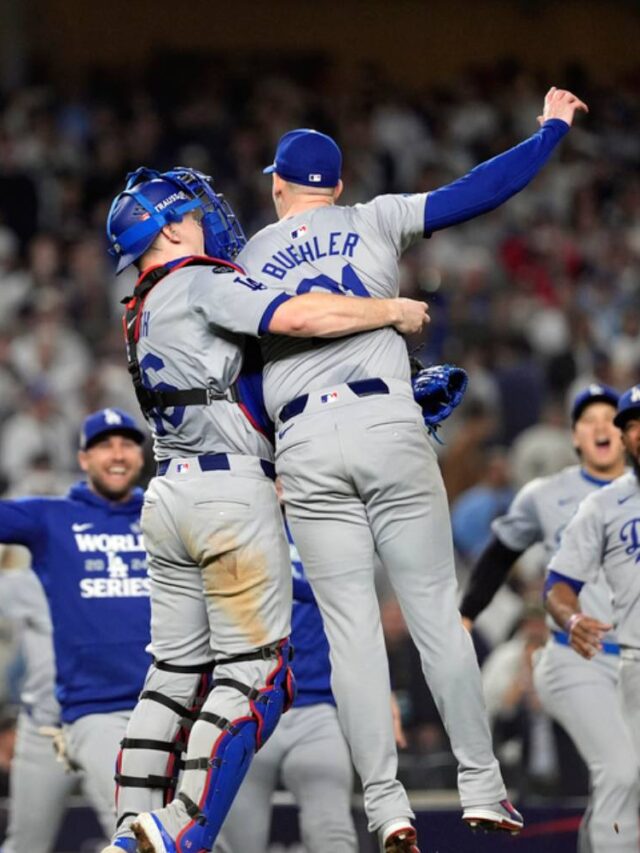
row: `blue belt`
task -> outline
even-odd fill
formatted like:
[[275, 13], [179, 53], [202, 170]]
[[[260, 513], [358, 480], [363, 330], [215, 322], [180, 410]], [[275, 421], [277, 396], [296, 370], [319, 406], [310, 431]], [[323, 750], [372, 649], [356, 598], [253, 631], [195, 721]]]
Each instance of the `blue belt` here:
[[[231, 464], [228, 454], [223, 453], [217, 454], [204, 454], [196, 457], [202, 472], [218, 470], [231, 470]], [[276, 474], [274, 464], [267, 460], [259, 459], [260, 465], [265, 475], [275, 481]], [[168, 470], [172, 460], [163, 460], [158, 463], [157, 472], [157, 476], [164, 476]]]
[[[606, 642], [602, 644], [601, 651], [606, 654], [615, 655], [620, 655], [620, 646], [616, 643]], [[570, 646], [570, 642], [568, 634], [558, 631], [552, 631], [553, 638], [559, 645]]]
[[[359, 380], [345, 383], [352, 392], [360, 397], [379, 394], [389, 394], [389, 387], [381, 378], [372, 378], [371, 379]], [[280, 422], [283, 423], [304, 411], [309, 398], [309, 394], [303, 394], [284, 405], [281, 410], [278, 416]]]

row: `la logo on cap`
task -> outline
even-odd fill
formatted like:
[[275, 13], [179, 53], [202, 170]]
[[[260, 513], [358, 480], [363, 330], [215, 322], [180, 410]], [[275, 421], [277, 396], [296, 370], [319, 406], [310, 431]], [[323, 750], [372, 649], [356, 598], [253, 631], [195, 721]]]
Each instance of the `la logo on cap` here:
[[111, 409], [105, 409], [104, 414], [105, 423], [109, 425], [120, 425], [122, 422], [122, 417], [115, 411]]
[[640, 384], [632, 388], [630, 397], [630, 401], [634, 403], [640, 402]]

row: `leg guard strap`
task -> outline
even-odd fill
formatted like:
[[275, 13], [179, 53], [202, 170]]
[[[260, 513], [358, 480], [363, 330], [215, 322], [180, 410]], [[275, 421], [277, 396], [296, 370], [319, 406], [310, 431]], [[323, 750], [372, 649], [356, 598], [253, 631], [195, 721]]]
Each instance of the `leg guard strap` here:
[[153, 664], [157, 669], [174, 673], [191, 674], [209, 674], [212, 672], [215, 665], [215, 661], [211, 661], [203, 664], [185, 665], [180, 665], [172, 664], [163, 661], [159, 661], [154, 659]]
[[202, 826], [206, 824], [207, 821], [205, 816], [189, 796], [181, 792], [177, 795], [177, 799], [182, 801], [189, 816], [196, 822]]
[[248, 686], [232, 678], [224, 678], [222, 679], [215, 679], [213, 682], [213, 687], [220, 686], [228, 686], [236, 689], [251, 700], [255, 700], [259, 698], [260, 694], [260, 691], [254, 688]]
[[122, 749], [139, 749], [165, 751], [170, 753], [181, 754], [185, 748], [186, 744], [181, 741], [170, 742], [148, 739], [124, 738], [121, 742]]
[[197, 712], [186, 707], [168, 697], [163, 694], [156, 691], [143, 691], [140, 696], [140, 700], [145, 699], [156, 702], [166, 707], [177, 715], [181, 719], [182, 725], [188, 728], [192, 726], [193, 722], [197, 715]]
[[150, 774], [146, 777], [142, 777], [126, 776], [120, 773], [116, 773], [115, 780], [120, 787], [139, 788], [149, 788], [159, 790], [172, 789], [175, 787], [176, 779], [172, 777], [159, 776]]

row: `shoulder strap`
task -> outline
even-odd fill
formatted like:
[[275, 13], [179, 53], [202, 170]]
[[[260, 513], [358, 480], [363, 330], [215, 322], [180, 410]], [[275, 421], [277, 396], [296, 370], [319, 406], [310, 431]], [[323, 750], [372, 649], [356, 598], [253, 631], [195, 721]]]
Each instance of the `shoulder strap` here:
[[125, 309], [123, 317], [123, 329], [125, 338], [128, 367], [140, 407], [146, 417], [153, 410], [158, 411], [179, 406], [208, 405], [213, 401], [224, 399], [236, 403], [237, 397], [233, 386], [226, 392], [217, 392], [208, 387], [166, 391], [149, 388], [144, 385], [137, 352], [143, 308], [146, 298], [154, 287], [172, 271], [187, 266], [210, 266], [214, 273], [226, 272], [230, 269], [241, 271], [237, 266], [223, 260], [204, 257], [191, 257], [173, 267], [161, 265], [151, 268], [141, 275], [136, 285], [133, 295], [124, 299]]

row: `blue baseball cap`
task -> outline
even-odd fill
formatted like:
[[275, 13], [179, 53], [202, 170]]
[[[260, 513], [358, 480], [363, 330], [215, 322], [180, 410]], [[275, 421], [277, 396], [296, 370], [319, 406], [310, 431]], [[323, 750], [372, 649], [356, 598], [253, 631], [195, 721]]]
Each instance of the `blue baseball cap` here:
[[571, 412], [571, 421], [574, 426], [586, 408], [593, 403], [600, 402], [604, 402], [610, 404], [613, 408], [617, 408], [619, 399], [619, 395], [617, 391], [611, 387], [600, 383], [593, 383], [577, 394], [573, 402]]
[[80, 441], [79, 445], [81, 450], [86, 450], [96, 441], [105, 435], [114, 433], [127, 435], [139, 444], [145, 442], [145, 435], [139, 427], [133, 417], [121, 409], [113, 408], [105, 408], [89, 415], [84, 421], [80, 435]]
[[282, 178], [293, 183], [309, 186], [329, 188], [336, 186], [340, 180], [342, 165], [342, 153], [336, 142], [330, 136], [314, 130], [305, 128], [289, 131], [279, 140], [275, 155], [274, 163], [263, 170], [266, 175], [275, 172]]
[[632, 417], [636, 417], [640, 418], [640, 385], [635, 385], [623, 393], [620, 398], [618, 403], [616, 416], [614, 418], [614, 424], [618, 427], [622, 429], [627, 421]]

